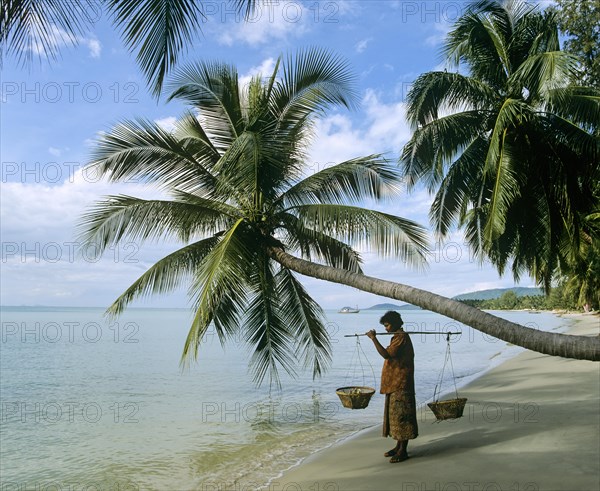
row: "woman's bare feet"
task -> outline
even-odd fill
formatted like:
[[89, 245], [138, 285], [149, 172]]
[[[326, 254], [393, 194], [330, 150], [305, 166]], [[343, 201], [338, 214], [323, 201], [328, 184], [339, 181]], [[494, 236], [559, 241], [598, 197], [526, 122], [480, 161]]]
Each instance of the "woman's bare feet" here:
[[397, 463], [402, 462], [408, 459], [409, 457], [407, 453], [405, 452], [401, 452], [394, 454], [390, 460], [390, 463]]

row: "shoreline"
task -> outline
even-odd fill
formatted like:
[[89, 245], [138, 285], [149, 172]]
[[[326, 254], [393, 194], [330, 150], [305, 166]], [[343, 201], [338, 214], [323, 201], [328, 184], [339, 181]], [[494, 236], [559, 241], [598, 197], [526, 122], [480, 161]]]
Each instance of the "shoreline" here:
[[[485, 372], [461, 388], [460, 396], [468, 399], [462, 419], [437, 423], [425, 403], [418, 408], [419, 437], [409, 444], [410, 460], [392, 465], [381, 455], [395, 442], [381, 437], [380, 425], [345, 436], [332, 445], [316, 453], [272, 479], [262, 489], [326, 490], [333, 491], [351, 490], [454, 491], [502, 490], [523, 491], [600, 489], [600, 371], [597, 363], [548, 356], [525, 350]], [[583, 335], [599, 335], [600, 317], [597, 313], [556, 314], [570, 321], [564, 332]]]

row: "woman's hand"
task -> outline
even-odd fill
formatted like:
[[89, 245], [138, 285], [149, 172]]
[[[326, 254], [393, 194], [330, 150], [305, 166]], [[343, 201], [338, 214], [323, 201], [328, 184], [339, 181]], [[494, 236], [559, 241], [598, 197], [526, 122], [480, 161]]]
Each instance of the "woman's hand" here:
[[376, 332], [373, 328], [373, 330], [371, 330], [364, 334], [368, 337], [368, 338], [372, 340], [376, 339]]

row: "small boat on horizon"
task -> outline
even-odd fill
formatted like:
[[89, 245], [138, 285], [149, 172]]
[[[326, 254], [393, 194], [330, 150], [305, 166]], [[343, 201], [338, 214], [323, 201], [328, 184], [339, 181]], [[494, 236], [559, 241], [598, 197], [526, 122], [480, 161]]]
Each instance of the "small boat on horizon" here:
[[354, 308], [347, 306], [339, 310], [338, 313], [359, 313], [360, 311], [360, 309], [358, 307]]

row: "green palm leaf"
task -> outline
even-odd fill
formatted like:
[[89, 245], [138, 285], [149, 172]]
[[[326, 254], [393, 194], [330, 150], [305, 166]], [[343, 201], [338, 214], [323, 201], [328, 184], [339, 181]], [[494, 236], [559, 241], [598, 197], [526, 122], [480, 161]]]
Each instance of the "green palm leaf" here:
[[238, 135], [242, 133], [244, 128], [244, 116], [242, 111], [239, 83], [239, 77], [235, 67], [222, 63], [199, 62], [199, 63], [188, 64], [176, 70], [167, 85], [170, 94], [167, 100], [177, 99], [189, 105], [199, 111], [203, 126], [209, 135], [215, 147], [221, 153], [228, 149]]
[[556, 89], [563, 88], [572, 78], [576, 74], [578, 59], [572, 55], [559, 51], [540, 53], [529, 57], [523, 61], [516, 71], [512, 74], [507, 83], [510, 88], [512, 93], [526, 88], [529, 93], [526, 99], [536, 103], [547, 99], [550, 92]]
[[295, 207], [291, 209], [306, 227], [320, 230], [343, 241], [365, 247], [369, 246], [385, 257], [398, 257], [416, 267], [422, 267], [425, 263], [425, 251], [428, 240], [424, 229], [412, 221], [381, 212], [351, 206], [318, 204]]
[[480, 162], [485, 159], [487, 147], [487, 141], [480, 136], [472, 141], [450, 168], [440, 184], [430, 210], [430, 218], [435, 228], [436, 233], [440, 239], [447, 235], [453, 223], [464, 219], [467, 208], [467, 203], [476, 202], [479, 194], [472, 195], [481, 177]]
[[279, 120], [297, 123], [304, 122], [308, 115], [321, 112], [333, 105], [340, 105], [350, 108], [354, 105], [356, 94], [353, 84], [355, 79], [346, 61], [324, 49], [314, 48], [308, 48], [298, 52], [294, 58], [291, 54], [284, 62], [282, 79], [273, 86], [273, 100], [272, 111], [277, 114]]
[[[156, 184], [161, 188], [181, 188], [191, 190], [202, 188], [214, 189], [216, 182], [215, 177], [202, 165], [205, 156], [202, 151], [200, 157], [197, 146], [190, 146], [186, 140], [181, 141], [152, 122], [141, 120], [124, 122], [115, 127], [111, 132], [100, 137], [92, 153], [92, 160], [89, 166], [112, 181], [145, 182]], [[204, 145], [210, 157], [215, 158], [211, 148]]]
[[[79, 227], [81, 231], [80, 238], [87, 243], [94, 243], [100, 252], [126, 238], [139, 243], [150, 240], [160, 240], [175, 239], [186, 242], [196, 235], [214, 234], [231, 224], [236, 217], [234, 209], [223, 204], [197, 198], [194, 203], [175, 201], [146, 200], [122, 195], [109, 197], [97, 203], [83, 216]], [[202, 220], [198, 220], [198, 216], [202, 216]]]
[[255, 290], [246, 312], [246, 338], [253, 351], [251, 362], [251, 367], [254, 380], [258, 385], [269, 375], [269, 385], [281, 386], [280, 379], [278, 375], [278, 367], [282, 367], [289, 375], [294, 376], [293, 364], [295, 360], [292, 347], [292, 334], [289, 329], [290, 325], [286, 320], [296, 320], [287, 318], [286, 313], [292, 307], [286, 306], [279, 294], [275, 278], [271, 269], [270, 260], [266, 257], [260, 257], [257, 262], [254, 277]]
[[196, 270], [195, 277], [189, 291], [197, 297], [194, 299], [196, 314], [185, 342], [181, 363], [185, 366], [190, 360], [198, 358], [198, 345], [212, 322], [222, 343], [230, 336], [236, 334], [239, 330], [241, 314], [246, 309], [248, 293], [245, 288], [251, 283], [248, 270], [254, 258], [248, 246], [248, 238], [243, 219], [238, 219], [220, 239], [218, 243], [206, 256], [200, 268]]
[[407, 98], [407, 117], [413, 128], [430, 123], [437, 119], [441, 110], [451, 111], [466, 108], [477, 110], [491, 107], [498, 99], [498, 95], [486, 84], [479, 80], [458, 73], [444, 72], [428, 72], [418, 77], [413, 84]]
[[279, 199], [286, 208], [304, 204], [324, 203], [337, 204], [352, 202], [357, 203], [367, 200], [387, 200], [399, 195], [399, 171], [393, 167], [380, 155], [371, 155], [340, 163], [323, 169], [305, 178], [282, 193]]
[[[470, 145], [472, 141], [486, 132], [489, 116], [489, 111], [465, 111], [439, 118], [415, 132], [412, 139], [404, 147], [401, 159], [404, 175], [408, 178], [407, 182], [410, 189], [414, 186], [417, 181], [422, 180], [430, 191], [438, 186], [444, 175], [448, 166], [457, 155]], [[478, 128], [477, 133], [472, 132], [474, 128]]]
[[330, 364], [332, 354], [323, 311], [317, 303], [311, 298], [292, 272], [283, 267], [275, 278], [277, 282], [279, 298], [285, 307], [284, 312], [284, 322], [293, 328], [292, 334], [296, 341], [296, 356], [304, 360], [304, 367], [312, 369], [313, 378], [322, 375]]
[[121, 314], [130, 302], [137, 298], [142, 298], [150, 295], [167, 293], [172, 291], [183, 283], [189, 280], [197, 269], [203, 262], [206, 256], [216, 245], [218, 241], [218, 237], [210, 237], [184, 247], [166, 256], [155, 263], [122, 294], [107, 310], [107, 314], [111, 316], [117, 316]]
[[62, 44], [77, 45], [78, 37], [90, 29], [94, 22], [94, 15], [99, 13], [99, 6], [91, 4], [86, 0], [73, 0], [68, 2], [36, 0], [4, 0], [2, 4], [0, 14], [0, 63], [6, 55], [15, 56], [18, 62], [24, 65], [30, 65], [36, 52], [40, 58], [57, 59]]
[[137, 50], [137, 60], [149, 83], [153, 88], [153, 94], [159, 95], [166, 75], [175, 64], [184, 48], [190, 45], [194, 36], [200, 32], [201, 22], [204, 16], [202, 11], [201, 4], [193, 0], [107, 0], [109, 11], [114, 18], [114, 23], [122, 32], [122, 38], [131, 51]]
[[359, 254], [350, 246], [344, 242], [338, 240], [318, 230], [307, 227], [295, 216], [289, 213], [279, 215], [282, 226], [282, 240], [288, 249], [299, 251], [301, 256], [309, 260], [316, 259], [324, 262], [333, 267], [359, 273], [362, 273], [360, 265], [362, 261]]

